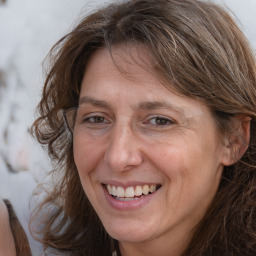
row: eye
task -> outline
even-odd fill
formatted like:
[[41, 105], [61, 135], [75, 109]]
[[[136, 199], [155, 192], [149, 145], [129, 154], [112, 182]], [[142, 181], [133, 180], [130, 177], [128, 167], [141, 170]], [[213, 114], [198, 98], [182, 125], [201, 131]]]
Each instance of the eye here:
[[83, 121], [83, 123], [87, 123], [96, 124], [106, 123], [108, 122], [104, 117], [100, 116], [92, 116], [85, 118]]
[[153, 125], [161, 126], [165, 126], [169, 125], [174, 124], [174, 121], [168, 118], [164, 117], [163, 117], [158, 116], [154, 117], [150, 119], [149, 119], [148, 123], [152, 124]]

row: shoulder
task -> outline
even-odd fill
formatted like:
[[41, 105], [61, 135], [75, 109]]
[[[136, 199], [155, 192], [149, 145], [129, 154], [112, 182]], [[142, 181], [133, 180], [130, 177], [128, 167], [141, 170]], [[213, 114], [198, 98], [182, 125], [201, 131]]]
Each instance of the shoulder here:
[[0, 198], [0, 231], [1, 229], [0, 236], [0, 255], [4, 255], [9, 256], [16, 255], [16, 252], [14, 239], [12, 233], [10, 224], [9, 213], [6, 205], [4, 201]]
[[24, 230], [13, 208], [11, 203], [7, 200], [4, 200], [8, 213], [9, 222], [10, 226], [11, 234], [15, 245], [16, 253], [17, 251], [17, 256], [24, 256], [22, 255], [30, 256], [31, 254], [31, 252], [29, 244], [28, 239]]

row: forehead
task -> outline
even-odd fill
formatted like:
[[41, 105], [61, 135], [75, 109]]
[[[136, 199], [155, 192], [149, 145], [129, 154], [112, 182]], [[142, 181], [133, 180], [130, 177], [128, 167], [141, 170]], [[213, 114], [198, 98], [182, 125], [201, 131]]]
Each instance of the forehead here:
[[194, 116], [209, 115], [210, 110], [204, 104], [197, 100], [183, 96], [178, 94], [171, 88], [171, 84], [169, 85], [170, 89], [163, 85], [163, 82], [155, 70], [151, 59], [147, 53], [146, 49], [142, 47], [130, 47], [121, 46], [113, 48], [112, 56], [106, 48], [102, 48], [96, 51], [91, 57], [86, 68], [80, 95], [80, 104], [96, 102], [101, 102], [101, 106], [106, 106], [116, 108], [131, 106], [134, 109], [139, 109], [142, 105], [144, 109], [154, 108], [155, 109], [167, 106], [171, 106], [175, 109], [186, 115], [186, 117]]
[[[139, 93], [145, 91], [148, 97], [151, 91], [155, 96], [167, 93], [171, 91], [175, 94], [179, 94], [174, 88], [170, 82], [167, 83], [156, 67], [157, 66], [153, 58], [149, 53], [146, 46], [126, 44], [125, 45], [112, 46], [111, 52], [105, 47], [99, 49], [94, 52], [87, 63], [82, 83], [81, 94], [87, 93], [92, 89], [99, 89], [110, 92], [114, 87], [110, 85], [116, 84], [116, 90], [122, 88], [124, 92], [131, 89], [135, 90]], [[96, 85], [100, 84], [100, 86]]]
[[164, 87], [159, 76], [153, 66], [149, 56], [145, 50], [145, 48], [141, 46], [131, 47], [133, 46], [120, 45], [122, 46], [113, 47], [110, 53], [107, 48], [102, 48], [96, 51], [91, 57], [87, 64], [82, 84], [80, 99], [83, 96], [97, 96], [102, 97], [99, 95], [111, 97], [113, 95], [117, 95], [118, 92], [122, 92], [122, 96], [127, 95], [132, 91], [136, 91], [137, 96], [144, 92], [146, 97], [150, 97], [150, 92], [154, 92], [155, 96], [159, 95], [160, 97], [162, 91], [169, 92], [169, 89], [165, 88]]
[[[99, 76], [103, 76], [111, 72], [112, 75], [116, 74], [118, 77], [120, 74], [126, 79], [135, 80], [139, 80], [141, 73], [149, 73], [161, 80], [160, 75], [156, 72], [155, 65], [152, 60], [150, 56], [146, 46], [139, 45], [135, 46], [130, 44], [123, 44], [121, 45], [113, 46], [110, 51], [105, 46], [95, 51], [90, 58], [86, 66], [85, 77], [90, 73], [90, 75], [95, 74]], [[95, 70], [95, 66], [99, 67], [101, 72], [97, 72], [100, 70], [97, 67]]]

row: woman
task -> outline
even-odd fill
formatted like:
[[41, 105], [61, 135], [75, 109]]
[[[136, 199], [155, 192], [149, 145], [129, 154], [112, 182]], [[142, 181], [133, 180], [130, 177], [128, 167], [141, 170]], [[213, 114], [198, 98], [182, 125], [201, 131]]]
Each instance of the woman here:
[[[35, 213], [35, 217], [40, 217], [44, 225], [41, 238], [46, 248], [73, 255], [120, 255], [124, 256], [155, 255], [165, 256], [192, 255], [256, 255], [256, 233], [255, 221], [256, 211], [256, 153], [255, 149], [256, 83], [255, 60], [247, 40], [227, 12], [214, 3], [196, 0], [162, 0], [158, 1], [144, 0], [134, 0], [110, 5], [89, 15], [69, 34], [59, 41], [51, 51], [52, 65], [47, 76], [39, 109], [39, 117], [33, 125], [33, 133], [41, 144], [46, 145], [55, 167], [52, 173], [52, 189]], [[67, 126], [61, 112], [66, 116]], [[42, 215], [46, 211], [52, 214]]]

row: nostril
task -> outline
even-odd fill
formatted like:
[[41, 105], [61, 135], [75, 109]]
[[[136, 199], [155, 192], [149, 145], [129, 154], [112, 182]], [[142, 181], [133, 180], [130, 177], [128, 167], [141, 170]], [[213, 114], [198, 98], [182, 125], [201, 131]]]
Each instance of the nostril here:
[[135, 148], [120, 148], [119, 146], [119, 150], [113, 148], [113, 147], [109, 149], [108, 149], [106, 153], [105, 152], [104, 160], [110, 167], [113, 171], [127, 171], [139, 166], [143, 163], [143, 157], [140, 151]]

